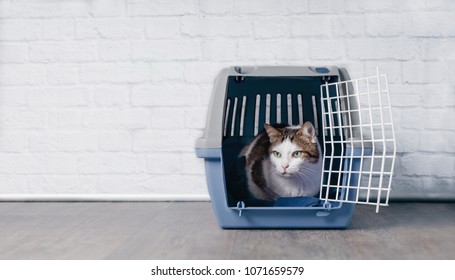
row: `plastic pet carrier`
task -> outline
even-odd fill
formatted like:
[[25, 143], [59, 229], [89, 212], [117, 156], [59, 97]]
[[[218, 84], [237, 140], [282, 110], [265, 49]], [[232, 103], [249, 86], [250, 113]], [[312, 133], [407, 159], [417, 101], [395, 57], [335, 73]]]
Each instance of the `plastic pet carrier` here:
[[[210, 103], [204, 135], [196, 142], [196, 155], [205, 160], [206, 177], [213, 208], [220, 226], [224, 228], [345, 228], [350, 222], [356, 203], [376, 205], [376, 211], [382, 206], [388, 205], [396, 149], [389, 95], [386, 75], [378, 74], [371, 77], [351, 81], [345, 69], [336, 67], [275, 67], [234, 67], [223, 69], [216, 79]], [[252, 199], [248, 192], [244, 161], [240, 153], [264, 128], [265, 123], [293, 125], [300, 125], [307, 121], [311, 122], [320, 145], [322, 157], [319, 194], [314, 197], [283, 197], [276, 200]]]

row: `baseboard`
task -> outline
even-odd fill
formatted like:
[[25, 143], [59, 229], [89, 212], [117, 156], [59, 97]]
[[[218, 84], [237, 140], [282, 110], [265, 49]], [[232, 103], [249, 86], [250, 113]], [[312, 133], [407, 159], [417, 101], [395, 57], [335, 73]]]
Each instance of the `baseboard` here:
[[166, 194], [156, 194], [152, 195], [142, 194], [0, 194], [0, 201], [26, 201], [30, 202], [34, 201], [39, 202], [56, 202], [60, 201], [65, 202], [94, 202], [125, 201], [135, 201], [139, 202], [154, 201], [210, 201], [209, 195], [183, 194], [184, 195]]
[[431, 194], [424, 194], [426, 195], [420, 194], [415, 195], [405, 194], [401, 194], [391, 195], [390, 200], [392, 202], [455, 202], [455, 194], [433, 194], [429, 193]]
[[[142, 194], [0, 194], [0, 201], [6, 202], [9, 201], [26, 201], [47, 202], [45, 201], [54, 202], [86, 202], [133, 201], [141, 202], [154, 201], [189, 201], [187, 202], [196, 201], [210, 201], [209, 195], [199, 194], [184, 194], [180, 195], [170, 194], [156, 194], [152, 195]], [[420, 202], [455, 202], [455, 195], [428, 194], [426, 195], [397, 195], [391, 196], [390, 201], [393, 202], [413, 202], [411, 201]]]

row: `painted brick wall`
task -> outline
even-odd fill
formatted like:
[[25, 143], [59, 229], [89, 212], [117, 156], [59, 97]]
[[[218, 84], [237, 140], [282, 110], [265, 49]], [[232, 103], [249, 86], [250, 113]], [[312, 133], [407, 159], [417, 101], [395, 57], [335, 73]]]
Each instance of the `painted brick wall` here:
[[389, 76], [399, 153], [394, 190], [396, 195], [453, 195], [455, 191], [455, 20], [455, 1], [445, 0], [364, 1], [278, 0], [68, 0], [0, 0], [0, 193], [137, 193], [160, 194], [206, 194], [206, 188], [202, 161], [194, 157], [193, 144], [204, 128], [206, 110], [214, 77], [222, 67], [245, 64], [266, 65], [318, 65], [333, 64], [347, 67], [354, 78], [372, 74], [377, 66]]

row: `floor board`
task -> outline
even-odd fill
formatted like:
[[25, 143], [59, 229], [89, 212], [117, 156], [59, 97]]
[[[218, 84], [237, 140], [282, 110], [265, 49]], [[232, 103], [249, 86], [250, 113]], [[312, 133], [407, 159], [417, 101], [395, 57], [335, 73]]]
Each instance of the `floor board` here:
[[383, 207], [378, 215], [371, 207], [361, 205], [357, 207], [349, 228], [345, 230], [222, 230], [217, 225], [210, 204], [203, 202], [177, 202], [47, 203], [12, 203], [2, 202], [0, 206], [0, 259], [455, 259], [455, 203], [394, 203], [389, 207]]

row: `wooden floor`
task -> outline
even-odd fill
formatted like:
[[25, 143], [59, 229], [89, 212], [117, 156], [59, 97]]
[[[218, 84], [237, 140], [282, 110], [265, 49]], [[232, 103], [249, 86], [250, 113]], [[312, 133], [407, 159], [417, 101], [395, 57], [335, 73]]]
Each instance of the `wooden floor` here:
[[381, 212], [376, 214], [373, 207], [358, 206], [349, 228], [345, 230], [222, 230], [218, 226], [209, 203], [199, 202], [180, 203], [176, 202], [122, 203], [93, 203], [0, 203], [0, 259], [455, 259], [455, 204], [445, 203], [436, 204], [428, 203], [395, 203], [388, 207], [381, 208]]

